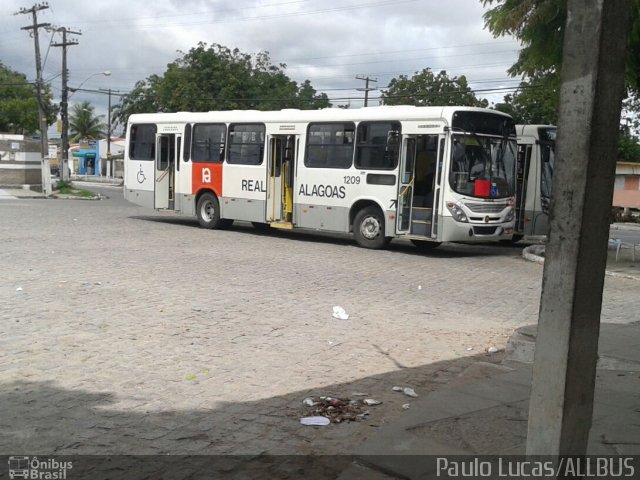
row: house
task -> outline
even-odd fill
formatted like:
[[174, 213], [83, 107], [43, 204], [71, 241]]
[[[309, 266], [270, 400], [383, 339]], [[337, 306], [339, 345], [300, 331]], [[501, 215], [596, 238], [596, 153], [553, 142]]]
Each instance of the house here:
[[0, 186], [13, 187], [18, 186], [31, 185], [40, 187], [42, 183], [42, 160], [40, 140], [35, 140], [23, 135], [0, 133]]
[[627, 209], [640, 209], [640, 163], [628, 162], [617, 162], [616, 167], [616, 172], [614, 188], [613, 206], [620, 207]]

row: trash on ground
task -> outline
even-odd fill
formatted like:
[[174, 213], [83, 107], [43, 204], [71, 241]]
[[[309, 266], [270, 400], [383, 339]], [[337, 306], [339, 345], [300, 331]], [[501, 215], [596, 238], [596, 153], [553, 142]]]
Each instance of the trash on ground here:
[[473, 347], [467, 347], [466, 351], [467, 350], [468, 351], [472, 351], [473, 349]]
[[403, 391], [403, 388], [399, 386], [393, 386], [392, 389], [394, 391], [399, 392]]
[[349, 316], [343, 308], [339, 306], [334, 306], [332, 316], [337, 319], [346, 320], [350, 317]]
[[310, 426], [325, 426], [329, 424], [330, 423], [330, 419], [322, 416], [313, 416], [311, 417], [304, 417], [300, 419], [300, 423], [303, 425]]
[[[350, 399], [322, 396], [320, 397], [308, 397], [302, 403], [309, 407], [306, 413], [308, 417], [322, 417], [333, 423], [337, 423], [360, 420], [369, 414], [367, 407], [383, 403], [374, 399]], [[368, 403], [368, 401], [373, 402], [375, 403]], [[313, 405], [309, 404], [313, 401]]]
[[422, 290], [422, 286], [420, 285], [418, 285], [417, 289], [420, 290]]
[[23, 288], [22, 287], [18, 287], [17, 286], [16, 291], [23, 291]]
[[486, 352], [487, 351], [489, 353], [494, 353], [498, 352], [498, 349], [494, 346], [487, 348]]
[[409, 409], [411, 405], [410, 403], [405, 403], [407, 404], [403, 404], [402, 407], [404, 410], [408, 410]]
[[354, 392], [350, 395], [355, 396], [366, 396], [370, 395], [368, 393], [358, 392]]
[[404, 389], [403, 387], [403, 393], [408, 396], [413, 397], [418, 397], [418, 395], [413, 388], [409, 387], [405, 387]]

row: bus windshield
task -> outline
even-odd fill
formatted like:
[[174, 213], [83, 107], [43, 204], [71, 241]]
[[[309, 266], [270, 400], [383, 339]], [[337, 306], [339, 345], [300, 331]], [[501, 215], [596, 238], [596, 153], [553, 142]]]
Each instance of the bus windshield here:
[[462, 134], [456, 133], [452, 135], [452, 160], [449, 179], [451, 188], [456, 192], [468, 196], [488, 198], [501, 198], [513, 196], [515, 192], [515, 180], [514, 176], [517, 150], [515, 138], [498, 138], [491, 136], [472, 134], [466, 132]]

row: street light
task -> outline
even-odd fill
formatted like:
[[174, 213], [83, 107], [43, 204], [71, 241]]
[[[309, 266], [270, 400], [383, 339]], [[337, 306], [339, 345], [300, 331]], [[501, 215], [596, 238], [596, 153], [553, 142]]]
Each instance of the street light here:
[[[60, 179], [63, 181], [69, 181], [68, 160], [68, 151], [69, 147], [68, 142], [68, 132], [69, 128], [68, 115], [68, 99], [87, 82], [91, 78], [99, 75], [110, 76], [111, 72], [107, 70], [105, 71], [92, 74], [82, 81], [78, 87], [74, 89], [69, 88], [66, 83], [66, 79], [67, 75], [63, 75], [63, 83], [61, 105], [62, 128], [61, 137], [61, 141], [62, 155], [60, 169]], [[69, 90], [73, 90], [70, 96], [69, 94]]]
[[82, 81], [78, 87], [74, 88], [68, 88], [73, 92], [69, 96], [69, 98], [81, 88], [87, 81], [95, 76], [103, 75], [104, 76], [111, 76], [111, 71], [107, 70], [104, 70], [106, 71], [94, 73], [89, 76], [84, 80]]

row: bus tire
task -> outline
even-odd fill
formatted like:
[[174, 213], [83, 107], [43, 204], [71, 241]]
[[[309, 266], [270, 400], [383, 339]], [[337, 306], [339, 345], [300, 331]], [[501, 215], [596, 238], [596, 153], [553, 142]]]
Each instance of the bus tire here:
[[422, 240], [410, 239], [411, 242], [418, 250], [423, 251], [433, 250], [434, 249], [441, 245], [441, 242]]
[[353, 226], [354, 236], [358, 244], [362, 247], [372, 249], [381, 249], [386, 247], [392, 239], [384, 236], [385, 230], [384, 216], [379, 208], [372, 206], [368, 206], [359, 211], [354, 218]]
[[209, 229], [223, 228], [224, 221], [220, 217], [220, 209], [218, 199], [211, 193], [207, 192], [200, 197], [197, 203], [196, 212], [199, 223], [201, 227]]

